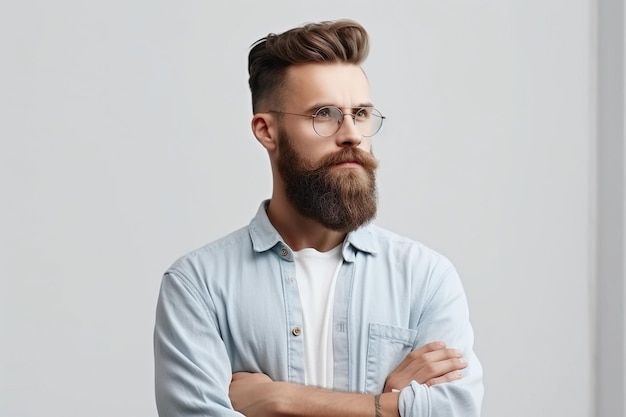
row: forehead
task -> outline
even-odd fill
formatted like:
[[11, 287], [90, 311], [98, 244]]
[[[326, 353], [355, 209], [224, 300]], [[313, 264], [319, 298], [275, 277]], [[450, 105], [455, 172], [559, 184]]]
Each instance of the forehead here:
[[370, 93], [367, 79], [360, 66], [346, 63], [311, 63], [288, 67], [287, 74], [285, 105], [290, 111], [309, 109], [325, 105], [335, 105], [341, 107], [356, 107], [370, 102]]

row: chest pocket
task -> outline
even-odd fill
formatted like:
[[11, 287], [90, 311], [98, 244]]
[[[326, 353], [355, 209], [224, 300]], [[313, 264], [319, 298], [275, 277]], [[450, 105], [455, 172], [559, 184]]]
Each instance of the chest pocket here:
[[382, 392], [386, 378], [412, 350], [417, 336], [416, 330], [393, 326], [374, 323], [370, 323], [369, 328], [367, 355], [366, 382], [366, 389], [368, 393], [378, 393]]

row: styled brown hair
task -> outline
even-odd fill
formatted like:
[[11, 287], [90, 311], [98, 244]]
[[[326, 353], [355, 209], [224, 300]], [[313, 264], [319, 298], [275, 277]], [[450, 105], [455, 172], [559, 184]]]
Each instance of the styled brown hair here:
[[253, 44], [248, 57], [249, 86], [251, 91], [253, 112], [261, 111], [261, 107], [279, 100], [281, 88], [285, 82], [287, 68], [292, 65], [308, 63], [333, 63], [342, 62], [360, 65], [367, 57], [369, 50], [369, 41], [367, 32], [363, 26], [352, 20], [343, 19], [341, 20], [310, 23], [303, 26], [294, 28], [280, 34], [271, 33]]

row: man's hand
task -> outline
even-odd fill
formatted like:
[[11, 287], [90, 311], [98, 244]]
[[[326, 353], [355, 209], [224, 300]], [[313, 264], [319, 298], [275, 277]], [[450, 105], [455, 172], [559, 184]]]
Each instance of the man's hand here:
[[463, 376], [461, 370], [467, 366], [467, 362], [459, 350], [447, 348], [444, 342], [433, 342], [427, 344], [422, 347], [411, 352], [407, 356], [387, 378], [383, 392], [389, 392], [395, 389], [400, 390], [414, 380], [419, 383], [430, 386], [459, 379]]

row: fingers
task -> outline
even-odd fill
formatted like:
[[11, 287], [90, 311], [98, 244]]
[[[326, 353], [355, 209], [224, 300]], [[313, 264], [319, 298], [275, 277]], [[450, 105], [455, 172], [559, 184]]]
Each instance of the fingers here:
[[455, 370], [436, 378], [433, 378], [425, 382], [425, 385], [430, 386], [428, 387], [438, 384], [449, 382], [460, 379], [462, 376], [462, 371], [458, 370]]
[[445, 348], [446, 344], [443, 342], [437, 341], [435, 342], [431, 342], [409, 353], [397, 367], [394, 371], [395, 372], [404, 370], [405, 368], [413, 363], [421, 357], [426, 354], [430, 352], [436, 352], [440, 350]]
[[463, 353], [457, 349], [447, 348], [444, 342], [431, 342], [409, 353], [393, 372], [388, 377], [385, 383], [384, 392], [388, 392], [394, 389], [399, 389], [407, 385], [412, 381], [431, 386], [437, 384], [452, 381], [458, 379], [462, 376], [461, 370], [467, 366], [467, 362], [463, 356]]
[[415, 350], [418, 351], [427, 352], [431, 351], [435, 351], [446, 347], [446, 343], [442, 341], [435, 341], [426, 344]]
[[438, 378], [443, 378], [442, 382], [449, 382], [445, 377], [447, 374], [449, 379], [457, 374], [452, 374], [467, 367], [467, 361], [462, 357], [451, 357], [439, 361], [429, 362], [414, 372], [414, 379], [418, 382], [423, 384], [434, 379], [441, 380]]
[[[398, 368], [398, 370], [413, 374], [416, 374], [422, 371], [427, 373], [423, 376], [428, 376], [428, 379], [440, 376], [444, 373], [457, 369], [463, 369], [466, 365], [463, 360], [463, 356], [462, 352], [456, 349], [448, 348], [443, 348], [438, 350], [422, 352], [418, 350], [410, 352]], [[441, 365], [442, 363], [453, 367], [450, 369]]]
[[434, 351], [427, 352], [420, 355], [415, 352], [411, 352], [408, 356], [413, 358], [413, 362], [419, 358], [426, 362], [433, 362], [442, 361], [447, 359], [462, 358], [464, 354], [459, 350], [451, 348], [444, 348]]

